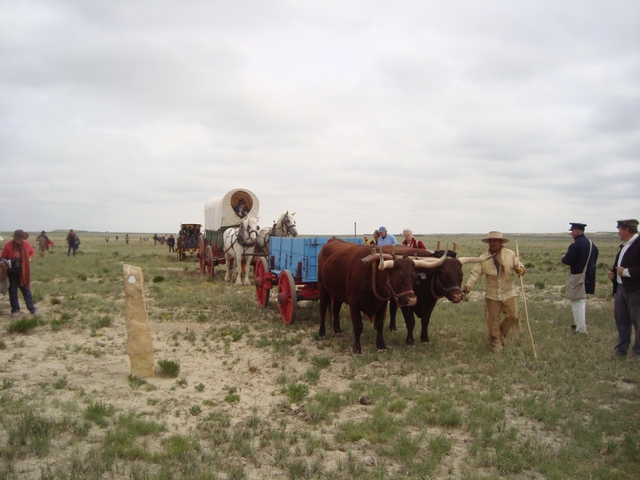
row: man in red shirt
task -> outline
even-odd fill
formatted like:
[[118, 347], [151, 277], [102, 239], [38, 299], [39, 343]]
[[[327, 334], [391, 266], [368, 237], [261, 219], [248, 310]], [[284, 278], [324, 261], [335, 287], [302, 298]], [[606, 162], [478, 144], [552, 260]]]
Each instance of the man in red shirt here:
[[12, 316], [16, 317], [20, 315], [20, 307], [18, 299], [18, 289], [21, 290], [28, 310], [35, 315], [36, 311], [30, 286], [30, 263], [35, 254], [35, 250], [26, 240], [30, 235], [22, 230], [16, 230], [13, 236], [13, 240], [5, 244], [0, 255], [4, 261], [9, 262], [9, 267], [6, 273], [9, 278], [9, 292]]
[[426, 249], [425, 245], [421, 241], [414, 238], [411, 230], [407, 228], [403, 230], [403, 235], [404, 239], [402, 244], [409, 247], [414, 248]]

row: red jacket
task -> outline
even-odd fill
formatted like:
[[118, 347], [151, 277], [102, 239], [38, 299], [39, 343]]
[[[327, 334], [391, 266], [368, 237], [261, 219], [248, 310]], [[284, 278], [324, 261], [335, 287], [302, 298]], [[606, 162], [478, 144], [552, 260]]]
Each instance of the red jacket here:
[[[30, 260], [35, 256], [35, 251], [28, 241], [23, 240], [21, 247], [22, 273], [19, 279], [19, 285], [30, 289]], [[18, 258], [14, 246], [14, 239], [5, 244], [0, 255], [3, 259], [10, 260], [15, 260]]]
[[415, 237], [412, 237], [412, 240], [410, 244], [406, 240], [403, 240], [402, 244], [409, 247], [414, 248], [426, 249], [425, 245], [420, 240], [416, 240]]

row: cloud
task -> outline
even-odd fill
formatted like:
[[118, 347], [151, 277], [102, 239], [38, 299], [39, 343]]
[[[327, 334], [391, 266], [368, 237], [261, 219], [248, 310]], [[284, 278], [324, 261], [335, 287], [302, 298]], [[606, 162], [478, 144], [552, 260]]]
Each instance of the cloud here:
[[202, 221], [205, 201], [238, 187], [249, 188], [260, 197], [263, 226], [287, 210], [295, 211], [301, 233], [330, 234], [372, 230], [383, 223], [396, 233], [409, 226], [414, 232], [561, 231], [578, 217], [596, 229], [609, 229], [621, 210], [638, 210], [637, 200], [621, 192], [633, 192], [640, 178], [638, 163], [640, 130], [638, 84], [640, 64], [637, 2], [524, 2], [318, 2], [106, 2], [44, 0], [27, 4], [4, 2], [0, 7], [0, 150], [0, 165], [10, 178], [0, 193], [4, 205], [26, 198], [20, 210], [11, 209], [0, 218], [0, 230], [69, 228], [120, 231], [174, 232], [181, 221]]

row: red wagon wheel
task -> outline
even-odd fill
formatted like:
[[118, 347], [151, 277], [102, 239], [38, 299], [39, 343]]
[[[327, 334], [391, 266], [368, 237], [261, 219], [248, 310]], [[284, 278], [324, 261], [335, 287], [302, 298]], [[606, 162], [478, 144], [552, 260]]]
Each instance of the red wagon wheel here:
[[201, 273], [205, 273], [205, 266], [206, 268], [205, 259], [206, 253], [205, 248], [204, 239], [201, 235], [198, 240], [198, 245], [199, 249], [198, 253], [199, 257], [199, 266]]
[[213, 251], [211, 245], [207, 245], [206, 249], [205, 260], [205, 271], [209, 277], [213, 277], [214, 273], [213, 256]]
[[267, 278], [270, 274], [266, 260], [262, 257], [257, 257], [254, 268], [254, 272], [256, 291], [256, 295], [259, 306], [264, 308], [268, 307], [270, 295], [270, 280], [268, 283]]
[[294, 323], [297, 306], [297, 293], [294, 278], [289, 270], [283, 270], [279, 276], [278, 285], [278, 299], [280, 315], [283, 321], [288, 324]]

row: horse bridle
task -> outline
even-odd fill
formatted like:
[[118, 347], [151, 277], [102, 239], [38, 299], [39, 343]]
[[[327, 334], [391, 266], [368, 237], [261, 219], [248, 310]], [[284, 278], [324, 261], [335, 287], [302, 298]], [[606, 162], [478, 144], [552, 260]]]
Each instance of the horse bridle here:
[[292, 232], [291, 234], [291, 229], [296, 227], [294, 222], [292, 226], [289, 219], [290, 217], [286, 214], [281, 220], [281, 225], [286, 234], [285, 236], [289, 236], [289, 235], [293, 236]]
[[[245, 223], [242, 223], [239, 228], [238, 231], [237, 235], [237, 239], [236, 241], [242, 246], [245, 248], [255, 245], [256, 242], [250, 242], [252, 241], [246, 239], [245, 227]], [[258, 235], [258, 230], [250, 230], [248, 232], [249, 237], [252, 232], [253, 231], [255, 231], [256, 235], [256, 239]]]

